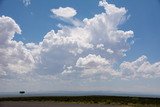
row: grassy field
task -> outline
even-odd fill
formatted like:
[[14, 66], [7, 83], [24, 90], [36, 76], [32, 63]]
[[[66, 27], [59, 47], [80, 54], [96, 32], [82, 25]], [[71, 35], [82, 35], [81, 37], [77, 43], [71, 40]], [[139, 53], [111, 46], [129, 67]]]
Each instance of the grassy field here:
[[152, 98], [136, 97], [128, 97], [112, 96], [57, 96], [49, 97], [45, 97], [41, 96], [43, 97], [16, 97], [0, 98], [0, 102], [9, 101], [16, 101], [14, 102], [21, 101], [25, 101], [29, 102], [36, 101], [40, 102], [44, 101], [45, 103], [45, 101], [56, 102], [71, 103], [82, 104], [105, 104], [109, 105], [107, 104], [114, 105], [134, 105], [147, 106], [156, 107], [160, 107], [160, 98]]

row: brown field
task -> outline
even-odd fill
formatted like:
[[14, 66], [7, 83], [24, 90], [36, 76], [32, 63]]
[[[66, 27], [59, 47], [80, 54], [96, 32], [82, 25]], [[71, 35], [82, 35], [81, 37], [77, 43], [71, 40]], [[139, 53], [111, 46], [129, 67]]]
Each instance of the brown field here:
[[0, 107], [128, 107], [126, 106], [110, 105], [96, 104], [81, 104], [67, 103], [62, 103], [48, 102], [40, 102], [36, 101], [38, 102], [34, 101], [32, 102], [20, 101], [14, 102], [16, 101], [12, 102], [14, 101], [3, 101], [5, 102], [0, 102]]
[[160, 98], [154, 98], [140, 97], [136, 97], [112, 96], [42, 96], [36, 97], [12, 97], [0, 98], [0, 107], [160, 107]]

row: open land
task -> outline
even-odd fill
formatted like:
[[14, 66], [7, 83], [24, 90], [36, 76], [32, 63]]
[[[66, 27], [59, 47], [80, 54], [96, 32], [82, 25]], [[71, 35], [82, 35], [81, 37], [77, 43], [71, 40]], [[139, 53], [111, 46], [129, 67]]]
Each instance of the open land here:
[[160, 107], [160, 98], [155, 98], [137, 97], [129, 97], [111, 96], [55, 96], [51, 97], [43, 96], [41, 97], [14, 97], [0, 98], [0, 107], [58, 107], [56, 106], [61, 107]]

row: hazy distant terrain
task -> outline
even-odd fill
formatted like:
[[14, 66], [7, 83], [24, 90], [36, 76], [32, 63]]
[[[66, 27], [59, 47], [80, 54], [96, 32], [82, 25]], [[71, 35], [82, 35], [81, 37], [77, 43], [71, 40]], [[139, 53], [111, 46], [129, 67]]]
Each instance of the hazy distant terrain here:
[[22, 97], [26, 96], [24, 97], [37, 96], [85, 96], [96, 95], [100, 96], [98, 95], [107, 96], [126, 96], [141, 97], [147, 97], [156, 98], [160, 98], [160, 95], [159, 94], [155, 94], [139, 93], [132, 92], [128, 93], [126, 92], [112, 91], [62, 91], [46, 92], [27, 92], [26, 90], [26, 93], [22, 95], [20, 94], [18, 93], [20, 92], [0, 92], [0, 98], [5, 97]]

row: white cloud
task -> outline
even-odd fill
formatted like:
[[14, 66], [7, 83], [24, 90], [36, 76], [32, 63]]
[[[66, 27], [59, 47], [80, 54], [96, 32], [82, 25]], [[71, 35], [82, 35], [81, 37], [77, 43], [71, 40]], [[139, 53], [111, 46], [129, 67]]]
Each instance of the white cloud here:
[[31, 0], [23, 0], [23, 4], [26, 6], [30, 5], [31, 4]]
[[105, 66], [109, 64], [109, 60], [108, 62], [105, 58], [102, 58], [99, 54], [98, 56], [90, 54], [84, 58], [82, 58], [80, 57], [77, 61], [76, 66], [82, 68], [88, 68], [86, 69], [93, 68], [97, 68], [99, 66]]
[[[40, 44], [41, 50], [41, 62], [37, 65], [40, 65], [37, 67], [41, 69], [38, 69], [38, 71], [42, 71], [44, 72], [43, 68], [47, 68], [48, 69], [45, 69], [46, 74], [48, 72], [52, 74], [54, 74], [61, 73], [63, 70], [63, 66], [66, 65], [68, 66], [73, 64], [76, 60], [79, 54], [80, 54], [86, 49], [88, 49], [94, 47], [90, 44], [89, 43], [89, 39], [88, 39], [86, 31], [84, 29], [77, 27], [79, 28], [72, 28], [66, 27], [68, 28], [63, 28], [63, 29], [58, 31], [56, 34], [54, 30], [53, 30], [46, 34], [43, 40]], [[80, 33], [77, 33], [78, 32]]]
[[[60, 7], [57, 9], [51, 9], [51, 13], [52, 12], [54, 16], [50, 16], [53, 18], [55, 18], [55, 17], [60, 19], [61, 20], [74, 26], [83, 26], [83, 23], [79, 20], [74, 17], [77, 13], [75, 9], [71, 7], [66, 7], [62, 8], [64, 7]], [[59, 24], [58, 23], [58, 27], [62, 28], [66, 25]]]
[[[11, 18], [3, 16], [0, 19], [0, 76], [6, 76], [14, 73], [19, 74], [30, 73], [30, 71], [35, 72], [39, 75], [46, 77], [45, 75], [56, 76], [63, 80], [64, 78], [67, 80], [75, 78], [76, 79], [84, 79], [90, 78], [95, 79], [105, 79], [117, 77], [121, 78], [135, 78], [142, 77], [146, 78], [153, 77], [159, 77], [159, 62], [152, 64], [149, 62], [145, 56], [143, 56], [135, 61], [131, 62], [123, 62], [118, 69], [114, 67], [120, 59], [126, 56], [126, 52], [129, 50], [131, 45], [127, 40], [132, 38], [134, 33], [130, 30], [128, 31], [124, 31], [117, 27], [122, 24], [126, 18], [126, 12], [127, 12], [125, 8], [119, 8], [112, 4], [108, 4], [105, 0], [99, 2], [99, 6], [104, 6], [105, 11], [90, 18], [86, 18], [81, 21], [78, 19], [78, 24], [73, 24], [73, 26], [61, 26], [61, 29], [57, 31], [53, 30], [49, 31], [44, 37], [42, 41], [37, 44], [33, 43], [29, 43], [25, 44], [21, 41], [17, 42], [18, 41], [13, 40], [15, 33], [21, 34], [21, 30], [16, 22]], [[60, 7], [59, 9], [53, 9], [51, 10], [56, 16], [70, 19], [76, 23], [77, 21], [73, 17], [78, 13], [72, 8], [68, 7], [64, 8]]]
[[73, 72], [77, 72], [72, 68], [74, 67], [70, 66], [65, 68], [64, 66], [64, 72], [63, 70], [62, 75], [65, 74], [69, 74]]
[[[100, 6], [102, 6], [104, 7], [106, 11], [103, 13], [95, 15], [93, 18], [88, 19], [86, 18], [83, 20], [85, 27], [90, 34], [91, 42], [94, 45], [103, 44], [104, 50], [104, 51], [98, 51], [98, 55], [99, 54], [104, 57], [113, 61], [114, 62], [118, 61], [121, 58], [125, 56], [125, 52], [130, 49], [130, 44], [127, 40], [133, 37], [133, 31], [129, 30], [130, 31], [124, 31], [119, 29], [118, 26], [119, 24], [123, 23], [123, 20], [121, 19], [125, 19], [126, 16], [125, 15], [127, 11], [126, 12], [125, 8], [119, 8], [114, 6], [116, 5], [110, 4], [109, 4], [105, 1], [100, 1]], [[114, 57], [110, 56], [110, 52], [109, 54], [104, 56], [105, 53], [106, 55], [106, 51], [107, 49], [111, 49], [114, 53], [113, 52], [113, 56]], [[113, 14], [111, 14], [112, 12], [112, 10], [114, 10]], [[109, 8], [112, 7], [112, 9]], [[104, 5], [101, 5], [102, 4]]]
[[60, 7], [57, 9], [51, 9], [51, 12], [58, 17], [69, 18], [70, 18], [76, 15], [77, 13], [75, 9], [70, 7], [64, 7], [66, 8]]
[[142, 56], [136, 60], [132, 62], [124, 62], [120, 65], [120, 69], [122, 73], [122, 78], [126, 79], [131, 78], [133, 79], [138, 78], [151, 78], [160, 77], [160, 62], [157, 62], [152, 64], [148, 61], [147, 57], [143, 55], [144, 56]]
[[21, 33], [21, 29], [19, 27], [15, 22], [15, 21], [8, 17], [3, 16], [1, 17], [0, 18], [0, 26], [1, 24], [0, 29], [0, 33], [1, 31], [0, 35], [0, 39], [1, 37], [0, 42], [2, 46], [2, 43], [8, 42], [12, 39], [13, 39], [15, 33], [19, 33], [20, 34]]
[[20, 34], [21, 32], [21, 30], [14, 20], [12, 18], [4, 16], [3, 16], [1, 17], [0, 18], [0, 67], [1, 71], [0, 71], [2, 74], [6, 74], [14, 72], [17, 73], [25, 73], [32, 70], [33, 67], [34, 69], [34, 64], [35, 62], [33, 57], [29, 50], [26, 49], [25, 45], [20, 41], [18, 42], [14, 40], [13, 40], [15, 32], [16, 33]]
[[104, 50], [104, 45], [102, 44], [97, 44], [96, 48], [99, 49]]
[[[102, 6], [106, 9], [106, 12], [99, 14], [95, 15], [94, 17], [89, 19], [85, 18], [84, 20], [79, 22], [84, 26], [63, 26], [61, 30], [58, 30], [55, 34], [55, 31], [53, 30], [47, 33], [44, 37], [43, 41], [38, 44], [40, 45], [37, 45], [33, 43], [24, 44], [21, 42], [17, 42], [13, 40], [14, 34], [11, 34], [11, 38], [10, 36], [5, 36], [6, 37], [10, 37], [10, 43], [14, 42], [16, 46], [13, 46], [13, 50], [9, 48], [8, 51], [14, 52], [14, 47], [19, 46], [18, 54], [20, 49], [23, 53], [17, 55], [17, 64], [13, 64], [9, 62], [7, 62], [7, 66], [11, 69], [15, 69], [17, 73], [18, 72], [27, 72], [31, 70], [34, 71], [40, 72], [45, 74], [49, 73], [50, 74], [57, 74], [63, 72], [63, 67], [64, 65], [69, 66], [75, 66], [77, 60], [82, 56], [87, 56], [91, 54], [91, 53], [94, 54], [99, 55], [104, 58], [112, 64], [117, 61], [124, 56], [125, 52], [130, 48], [130, 44], [126, 40], [132, 37], [133, 37], [133, 31], [127, 31], [119, 30], [118, 27], [119, 23], [121, 23], [121, 19], [126, 16], [125, 15], [126, 11], [125, 9], [118, 8], [111, 4], [107, 4], [107, 6], [105, 5], [106, 1], [100, 2], [101, 7]], [[72, 8], [68, 7], [64, 8], [60, 7], [59, 9], [52, 9], [51, 11], [56, 15], [59, 17], [70, 18], [76, 15], [76, 11]], [[110, 14], [113, 12], [108, 13], [107, 8], [110, 9], [108, 8], [112, 7], [114, 11], [114, 14]], [[110, 53], [105, 52], [108, 49], [110, 49]], [[27, 59], [28, 62], [26, 64], [24, 59]], [[111, 50], [113, 51], [112, 56], [111, 55]], [[23, 55], [22, 59], [20, 59], [21, 55]], [[102, 5], [101, 5], [102, 2], [104, 4]], [[4, 36], [4, 32], [2, 35]], [[31, 67], [26, 67], [29, 66]]]
[[104, 58], [103, 58], [99, 55], [90, 54], [85, 57], [80, 57], [76, 62], [75, 66], [73, 67], [68, 67], [62, 72], [63, 76], [65, 74], [68, 76], [72, 76], [79, 75], [78, 77], [76, 76], [76, 79], [80, 79], [84, 78], [89, 79], [94, 81], [95, 80], [99, 80], [99, 79], [101, 80], [113, 78], [120, 76], [122, 74], [119, 72], [115, 71], [109, 61]]
[[110, 15], [115, 14], [119, 14], [121, 17], [121, 15], [125, 15], [127, 11], [126, 10], [124, 7], [119, 8], [117, 7], [113, 4], [109, 4], [105, 1], [107, 0], [102, 0], [99, 2], [99, 6], [103, 6], [107, 13], [108, 14]]
[[[41, 49], [42, 47], [41, 59], [41, 63], [38, 64], [40, 67], [45, 68], [45, 72], [49, 72], [53, 74], [63, 72], [63, 69], [62, 69], [64, 65], [68, 66], [72, 66], [74, 67], [77, 60], [82, 56], [86, 56], [92, 53], [93, 54], [99, 55], [105, 58], [110, 62], [113, 64], [121, 58], [125, 56], [125, 52], [130, 48], [130, 45], [127, 40], [133, 37], [133, 31], [127, 31], [119, 30], [118, 27], [119, 23], [121, 23], [121, 19], [126, 16], [125, 15], [126, 11], [124, 8], [122, 10], [118, 8], [111, 4], [106, 4], [108, 5], [115, 9], [114, 14], [108, 14], [107, 12], [95, 15], [94, 17], [89, 19], [85, 18], [84, 20], [78, 22], [84, 26], [62, 26], [61, 29], [56, 32], [53, 30], [46, 34], [43, 40], [40, 44]], [[67, 14], [61, 14], [62, 12], [57, 12], [59, 11], [67, 11], [71, 9], [59, 7], [61, 8], [57, 9], [52, 9], [52, 12], [56, 15], [60, 17], [70, 18], [74, 16], [76, 14], [72, 15], [71, 14], [67, 15], [70, 12], [64, 12]], [[106, 52], [107, 49], [110, 49], [110, 51], [108, 50], [110, 52]], [[106, 9], [105, 5], [103, 5]], [[46, 69], [47, 67], [48, 69], [47, 71]]]
[[110, 54], [113, 54], [115, 52], [113, 50], [109, 49], [105, 50]]

